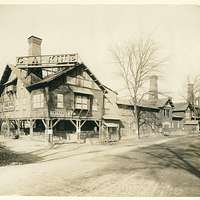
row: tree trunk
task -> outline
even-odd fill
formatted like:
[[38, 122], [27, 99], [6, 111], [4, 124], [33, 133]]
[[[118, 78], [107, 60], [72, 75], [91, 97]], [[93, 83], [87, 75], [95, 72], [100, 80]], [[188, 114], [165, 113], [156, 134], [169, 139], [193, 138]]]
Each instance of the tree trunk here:
[[134, 105], [134, 111], [135, 121], [136, 129], [136, 133], [138, 137], [139, 140], [140, 138], [140, 132], [139, 119], [139, 114], [138, 116], [139, 112], [138, 114], [138, 109], [136, 105]]

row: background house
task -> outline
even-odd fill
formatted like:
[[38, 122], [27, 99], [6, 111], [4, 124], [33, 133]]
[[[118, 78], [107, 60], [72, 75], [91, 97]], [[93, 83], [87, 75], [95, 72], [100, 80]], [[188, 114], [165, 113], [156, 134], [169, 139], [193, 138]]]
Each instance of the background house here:
[[189, 83], [188, 82], [187, 89], [187, 96], [185, 102], [183, 102], [175, 103], [175, 106], [173, 112], [173, 128], [175, 131], [178, 130], [184, 131], [188, 133], [189, 132], [198, 132], [199, 130], [199, 121], [200, 111], [199, 102], [199, 98], [196, 98], [194, 94], [194, 89], [193, 84]]
[[[164, 98], [159, 98], [158, 85], [157, 80], [158, 82], [158, 77], [154, 75], [150, 77], [149, 83], [150, 81], [149, 94], [148, 99], [143, 100], [139, 105], [138, 103], [138, 108], [141, 113], [141, 131], [143, 135], [148, 135], [152, 133], [163, 131], [167, 132], [171, 131], [172, 121], [172, 111], [174, 106], [171, 98], [170, 97]], [[124, 136], [128, 137], [132, 137], [134, 136], [135, 128], [136, 127], [134, 123], [133, 112], [134, 107], [132, 101], [127, 99], [119, 98], [118, 97], [117, 104], [118, 105], [121, 115], [121, 119], [122, 123], [121, 134]]]

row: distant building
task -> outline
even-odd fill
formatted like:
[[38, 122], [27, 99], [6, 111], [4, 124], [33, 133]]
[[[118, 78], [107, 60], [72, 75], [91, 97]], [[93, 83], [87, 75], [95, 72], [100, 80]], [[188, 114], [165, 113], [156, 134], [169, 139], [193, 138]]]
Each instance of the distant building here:
[[183, 102], [175, 103], [175, 107], [173, 111], [173, 129], [175, 130], [179, 130], [189, 132], [198, 132], [199, 130], [200, 109], [199, 104], [199, 98], [196, 98], [194, 94], [194, 91], [193, 84], [189, 83], [191, 84], [188, 84], [187, 93], [187, 97], [185, 102]]
[[[158, 99], [158, 77], [154, 75], [150, 77], [150, 81], [149, 96], [148, 100], [143, 100], [139, 105], [138, 103], [138, 108], [141, 112], [142, 110], [141, 130], [143, 134], [149, 134], [152, 132], [167, 131], [167, 132], [171, 131], [172, 125], [172, 111], [174, 106], [171, 98], [170, 97], [162, 98]], [[121, 134], [124, 136], [132, 136], [134, 133], [135, 126], [133, 118], [133, 111], [134, 107], [130, 100], [118, 98], [117, 102], [121, 115], [121, 121], [122, 125], [121, 130]]]

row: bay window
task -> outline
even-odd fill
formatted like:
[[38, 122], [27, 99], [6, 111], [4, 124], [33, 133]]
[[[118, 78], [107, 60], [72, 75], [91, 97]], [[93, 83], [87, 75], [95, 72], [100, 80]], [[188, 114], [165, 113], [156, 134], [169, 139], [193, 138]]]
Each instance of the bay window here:
[[75, 108], [78, 109], [88, 110], [89, 108], [89, 100], [88, 96], [78, 95], [76, 95], [75, 98]]

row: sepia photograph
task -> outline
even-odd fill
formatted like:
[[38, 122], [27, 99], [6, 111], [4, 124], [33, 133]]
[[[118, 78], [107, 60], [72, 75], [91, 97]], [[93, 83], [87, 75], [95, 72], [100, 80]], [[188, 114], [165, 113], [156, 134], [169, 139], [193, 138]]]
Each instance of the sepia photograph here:
[[190, 3], [183, 4], [135, 3], [116, 3], [60, 4], [55, 2], [51, 4], [0, 4], [0, 197], [26, 196], [43, 197], [122, 197], [200, 197], [200, 36], [200, 4]]

